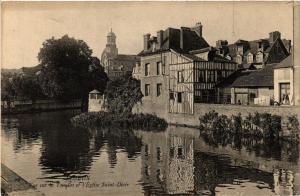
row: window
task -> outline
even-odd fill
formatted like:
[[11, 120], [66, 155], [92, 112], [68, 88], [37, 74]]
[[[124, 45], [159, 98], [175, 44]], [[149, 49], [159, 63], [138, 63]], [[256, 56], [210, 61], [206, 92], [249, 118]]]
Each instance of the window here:
[[184, 156], [183, 147], [178, 147], [178, 153], [177, 151], [178, 158], [184, 158]]
[[145, 84], [145, 96], [149, 96], [150, 94], [150, 84]]
[[215, 82], [215, 71], [213, 70], [209, 70], [208, 73], [208, 81], [206, 82]]
[[96, 99], [96, 94], [90, 94], [90, 99]]
[[247, 56], [247, 63], [253, 63], [253, 56], [250, 52]]
[[175, 97], [173, 92], [170, 92], [169, 95], [169, 99], [171, 100], [175, 100]]
[[280, 83], [280, 102], [283, 104], [290, 104], [290, 83]]
[[149, 154], [149, 150], [148, 145], [145, 145], [145, 156], [148, 156]]
[[160, 147], [157, 147], [157, 160], [161, 160], [161, 151]]
[[205, 70], [200, 70], [199, 73], [199, 82], [206, 82], [206, 77]]
[[243, 54], [243, 46], [241, 45], [237, 47], [237, 50], [239, 54]]
[[145, 63], [145, 76], [148, 76], [149, 74], [149, 66], [150, 66], [148, 62], [146, 65]]
[[178, 75], [177, 73], [178, 77], [178, 83], [183, 83], [184, 82], [184, 78], [183, 71], [178, 71]]
[[159, 83], [157, 85], [157, 96], [160, 96], [161, 94], [162, 89], [162, 85], [163, 84]]
[[239, 54], [236, 58], [236, 63], [241, 64], [242, 62], [242, 58]]
[[165, 66], [166, 68], [165, 64], [162, 64], [162, 75], [165, 75]]
[[177, 94], [177, 101], [178, 103], [182, 103], [182, 94], [183, 93], [179, 92]]
[[216, 81], [220, 81], [224, 78], [226, 77], [223, 77], [222, 72], [221, 70], [217, 70], [217, 76]]
[[256, 57], [256, 62], [259, 63], [263, 62], [263, 53], [258, 53]]
[[171, 147], [170, 150], [170, 157], [173, 158], [174, 158], [175, 152], [175, 151], [174, 147]]
[[161, 62], [157, 62], [157, 75], [161, 75], [162, 71], [162, 63]]

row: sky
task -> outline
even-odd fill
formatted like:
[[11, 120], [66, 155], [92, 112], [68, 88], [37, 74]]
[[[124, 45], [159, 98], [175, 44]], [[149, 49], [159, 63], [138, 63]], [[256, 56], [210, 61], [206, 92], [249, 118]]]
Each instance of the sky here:
[[120, 54], [136, 54], [143, 49], [143, 34], [150, 33], [156, 36], [157, 30], [164, 30], [169, 27], [177, 28], [194, 26], [197, 22], [201, 22], [203, 26], [203, 37], [207, 40], [210, 45], [215, 46], [215, 42], [220, 39], [225, 39], [232, 43], [239, 39], [252, 40], [268, 37], [269, 32], [277, 30], [281, 32], [282, 38], [293, 39], [293, 14], [292, 3], [284, 2], [3, 2], [1, 16], [2, 20], [2, 55], [1, 68], [17, 68], [34, 66], [38, 64], [37, 55], [44, 41], [52, 37], [59, 38], [66, 34], [77, 39], [81, 39], [85, 41], [93, 51], [93, 55], [100, 59], [101, 55], [106, 43], [106, 36], [111, 27], [117, 38], [117, 46]]

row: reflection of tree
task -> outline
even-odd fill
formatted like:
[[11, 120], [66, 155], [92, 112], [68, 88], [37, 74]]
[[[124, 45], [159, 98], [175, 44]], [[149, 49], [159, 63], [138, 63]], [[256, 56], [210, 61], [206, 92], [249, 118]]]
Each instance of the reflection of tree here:
[[295, 141], [289, 141], [281, 139], [276, 140], [268, 139], [263, 139], [252, 136], [245, 137], [238, 134], [232, 134], [224, 132], [213, 132], [211, 133], [201, 132], [201, 136], [205, 142], [211, 146], [216, 147], [222, 146], [223, 147], [229, 146], [235, 149], [240, 150], [244, 148], [248, 151], [255, 152], [256, 156], [267, 158], [272, 158], [280, 160], [284, 160], [296, 162], [299, 157], [299, 143]]
[[200, 193], [203, 191], [209, 191], [211, 195], [216, 195], [215, 191], [216, 187], [221, 185], [226, 186], [225, 184], [233, 184], [238, 179], [242, 180], [243, 179], [248, 180], [254, 182], [262, 182], [268, 184], [268, 187], [271, 188], [273, 187], [273, 177], [272, 173], [265, 172], [246, 167], [234, 166], [235, 163], [228, 157], [210, 155], [203, 153], [197, 152], [194, 157], [195, 161], [194, 164], [195, 168], [194, 172], [195, 186], [195, 192]]

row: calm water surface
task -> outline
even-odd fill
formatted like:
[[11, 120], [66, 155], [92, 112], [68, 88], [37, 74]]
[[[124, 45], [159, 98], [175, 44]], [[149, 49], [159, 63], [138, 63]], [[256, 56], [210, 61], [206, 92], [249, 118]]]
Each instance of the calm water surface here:
[[291, 195], [300, 194], [299, 144], [280, 141], [274, 142], [259, 140], [235, 138], [205, 137], [200, 136], [198, 130], [171, 126], [165, 132], [148, 132], [133, 130], [74, 128], [70, 123], [69, 119], [79, 111], [61, 111], [46, 113], [17, 115], [9, 117], [2, 117], [2, 157], [3, 163], [30, 182], [47, 195], [164, 195]]

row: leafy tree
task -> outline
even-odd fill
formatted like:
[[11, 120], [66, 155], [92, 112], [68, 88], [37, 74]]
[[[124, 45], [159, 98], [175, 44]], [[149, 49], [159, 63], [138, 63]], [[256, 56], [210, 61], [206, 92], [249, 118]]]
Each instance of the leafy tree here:
[[63, 100], [82, 99], [83, 103], [87, 103], [88, 92], [95, 88], [103, 92], [106, 86], [107, 76], [100, 64], [100, 62], [96, 57], [92, 57], [92, 51], [86, 43], [82, 40], [77, 40], [66, 35], [59, 39], [52, 38], [45, 41], [38, 55], [38, 59], [42, 67], [41, 73], [39, 77], [40, 84], [43, 92], [47, 97]]
[[115, 114], [124, 115], [130, 114], [134, 105], [141, 100], [143, 96], [141, 92], [140, 85], [140, 81], [137, 80], [131, 77], [125, 77], [110, 81], [109, 81], [105, 92], [107, 99], [107, 104], [109, 111], [115, 113]]

